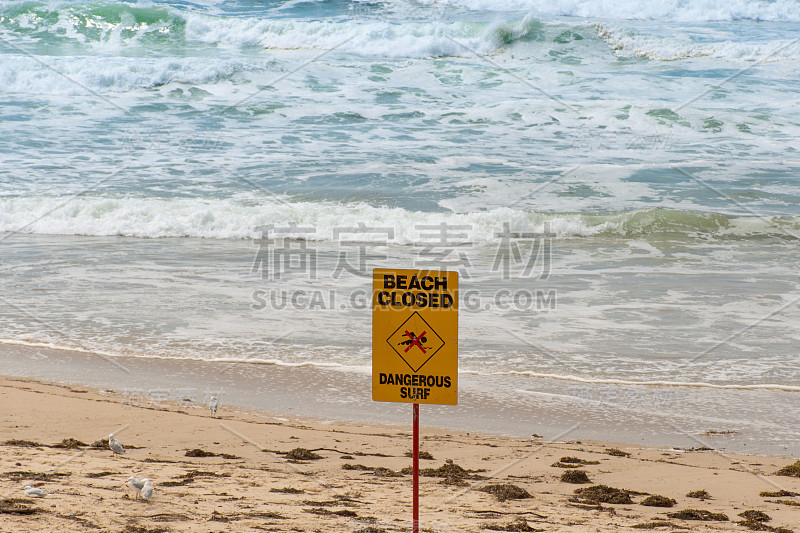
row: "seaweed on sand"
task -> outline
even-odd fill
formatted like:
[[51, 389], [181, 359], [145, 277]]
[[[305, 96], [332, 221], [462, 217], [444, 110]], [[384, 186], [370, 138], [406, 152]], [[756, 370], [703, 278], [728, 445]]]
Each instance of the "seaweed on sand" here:
[[298, 447], [298, 448], [293, 449], [285, 454], [286, 458], [291, 460], [302, 461], [313, 460], [317, 460], [322, 458], [322, 456], [311, 451], [307, 449]]
[[752, 520], [761, 522], [770, 521], [771, 517], [767, 514], [761, 511], [755, 510], [748, 510], [742, 512], [737, 515], [744, 518], [749, 521]]
[[373, 470], [374, 475], [381, 477], [400, 477], [403, 475], [396, 471], [389, 468], [383, 467], [378, 467]]
[[[448, 460], [445, 464], [438, 468], [424, 468], [419, 471], [420, 476], [427, 477], [438, 477], [443, 478], [442, 484], [463, 485], [465, 479], [476, 480], [484, 478], [476, 473], [486, 471], [484, 470], [467, 470], [456, 464], [452, 460]], [[409, 466], [400, 470], [400, 474], [408, 475], [412, 473], [412, 470]]]
[[375, 475], [381, 477], [400, 477], [406, 473], [405, 470], [398, 472], [386, 467], [371, 467], [361, 464], [356, 464], [346, 463], [342, 465], [342, 469], [346, 470], [371, 471]]
[[696, 498], [702, 500], [710, 499], [711, 497], [709, 493], [705, 490], [694, 490], [696, 491], [691, 491], [685, 495], [687, 496], [685, 497]]
[[159, 484], [163, 486], [183, 486], [194, 482], [197, 477], [230, 477], [230, 474], [195, 470], [190, 470], [179, 476], [172, 481], [166, 481]]
[[594, 486], [576, 489], [575, 493], [577, 497], [573, 499], [579, 503], [585, 503], [589, 502], [596, 503], [631, 504], [632, 500], [628, 491], [604, 485], [594, 485]]
[[[430, 460], [434, 460], [434, 458], [430, 452], [424, 451], [419, 451], [419, 459]], [[413, 452], [411, 451], [406, 451], [405, 454], [406, 457], [413, 457]]]
[[190, 457], [216, 457], [217, 454], [210, 452], [198, 448], [194, 448], [196, 449], [188, 450], [185, 454], [185, 456]]
[[677, 504], [677, 500], [663, 496], [657, 495], [651, 495], [643, 500], [640, 504], [645, 506], [658, 507], [672, 507]]
[[331, 500], [323, 500], [319, 501], [313, 500], [303, 500], [302, 504], [314, 507], [323, 507], [340, 506], [338, 505], [347, 506], [352, 506], [356, 503], [362, 503], [345, 496], [340, 496], [335, 499]]
[[677, 526], [671, 522], [665, 521], [656, 520], [649, 522], [641, 523], [631, 526], [631, 528], [638, 529], [654, 529], [664, 527], [676, 528]]
[[230, 477], [230, 474], [226, 473], [221, 473], [206, 471], [194, 470], [190, 470], [185, 473], [180, 477], [213, 477], [217, 478], [226, 477]]
[[562, 457], [558, 462], [564, 463], [584, 465], [595, 465], [600, 464], [599, 461], [592, 461], [581, 459], [577, 457], [567, 456], [568, 457]]
[[778, 503], [786, 505], [795, 506], [800, 506], [800, 502], [799, 502], [788, 500], [778, 499], [780, 500], [775, 500], [775, 503]]
[[605, 450], [605, 453], [612, 456], [621, 457], [627, 457], [631, 455], [630, 453], [614, 448], [610, 448]]
[[370, 471], [374, 471], [374, 467], [369, 467], [362, 464], [358, 464], [344, 463], [341, 468], [345, 470], [351, 470]]
[[511, 484], [490, 484], [492, 485], [487, 485], [476, 490], [488, 493], [493, 495], [501, 502], [511, 499], [524, 499], [533, 497], [528, 491], [518, 486]]
[[451, 477], [477, 479], [483, 478], [474, 474], [483, 470], [467, 470], [451, 461], [446, 463], [438, 468], [428, 468], [420, 469], [420, 475], [427, 477], [442, 477], [444, 478]]
[[772, 492], [768, 491], [762, 491], [760, 494], [761, 497], [792, 497], [800, 495], [800, 494], [793, 492], [785, 490], [780, 490]]
[[165, 481], [159, 484], [162, 486], [167, 487], [184, 486], [194, 482], [194, 478], [185, 478], [169, 481]]
[[207, 451], [197, 448], [186, 451], [185, 457], [198, 457], [202, 458], [207, 457], [221, 457], [225, 459], [239, 459], [240, 457], [234, 455], [223, 453], [216, 453]]
[[483, 529], [494, 531], [519, 532], [537, 532], [546, 531], [543, 529], [537, 529], [530, 526], [524, 518], [520, 517], [507, 524], [493, 524], [485, 523], [480, 526]]
[[86, 474], [87, 479], [88, 478], [100, 478], [105, 477], [111, 475], [116, 475], [121, 474], [120, 472], [106, 471], [101, 471], [99, 472], [91, 472]]
[[561, 478], [560, 478], [562, 482], [577, 484], [592, 483], [588, 476], [587, 472], [582, 470], [569, 470], [562, 473]]
[[727, 521], [729, 520], [728, 516], [723, 513], [714, 513], [706, 510], [690, 509], [682, 510], [667, 514], [668, 518], [673, 518], [685, 520], [710, 521]]
[[5, 446], [28, 447], [43, 447], [46, 445], [33, 441], [24, 440], [16, 439], [10, 439], [12, 440], [7, 440], [2, 443]]
[[800, 459], [794, 463], [786, 466], [777, 471], [775, 475], [794, 477], [800, 477]]
[[568, 468], [577, 468], [583, 465], [595, 465], [600, 464], [599, 461], [591, 461], [585, 460], [575, 457], [562, 457], [559, 461], [552, 464], [551, 467]]
[[340, 510], [334, 511], [324, 508], [320, 507], [318, 508], [314, 508], [304, 509], [304, 511], [310, 513], [320, 515], [332, 515], [344, 517], [356, 517], [358, 516], [356, 512], [349, 510]]
[[778, 533], [791, 533], [791, 530], [780, 527], [776, 528], [763, 523], [770, 521], [771, 517], [762, 511], [754, 510], [747, 510], [738, 514], [745, 519], [736, 523], [754, 531], [768, 531]]
[[291, 487], [286, 487], [282, 488], [274, 488], [270, 489], [270, 492], [277, 493], [295, 494], [299, 494], [304, 493], [304, 490]]
[[87, 444], [79, 440], [72, 438], [65, 438], [59, 443], [55, 444], [51, 446], [52, 448], [69, 449], [79, 449], [88, 446]]

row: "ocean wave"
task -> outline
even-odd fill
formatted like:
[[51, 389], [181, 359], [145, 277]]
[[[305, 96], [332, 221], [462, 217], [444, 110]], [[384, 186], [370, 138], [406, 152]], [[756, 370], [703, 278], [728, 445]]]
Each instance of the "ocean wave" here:
[[116, 58], [112, 61], [96, 57], [44, 58], [43, 63], [30, 61], [29, 57], [6, 55], [0, 65], [0, 91], [7, 93], [20, 93], [28, 95], [59, 95], [74, 96], [87, 95], [87, 89], [103, 92], [124, 92], [139, 89], [151, 89], [171, 84], [202, 85], [233, 79], [240, 73], [254, 70], [254, 67], [235, 60], [224, 60], [185, 58], [159, 58], [155, 59], [129, 58]]
[[34, 4], [24, 4], [0, 12], [0, 33], [5, 39], [22, 44], [33, 41], [54, 45], [67, 40], [71, 47], [77, 44], [94, 52], [114, 52], [126, 47], [141, 47], [166, 53], [175, 48], [196, 47], [216, 48], [233, 47], [258, 47], [270, 50], [335, 50], [366, 56], [395, 57], [442, 57], [492, 53], [515, 42], [533, 39], [539, 34], [541, 24], [532, 18], [499, 22], [446, 21], [425, 19], [419, 20], [394, 20], [377, 17], [333, 17], [322, 19], [305, 19], [254, 17], [230, 17], [155, 7], [136, 7], [124, 4], [112, 5], [73, 5], [50, 9]]
[[[501, 3], [496, 0], [454, 0], [460, 5], [479, 10], [519, 10], [534, 13], [520, 19], [485, 22], [461, 20], [449, 21], [440, 17], [415, 18], [365, 17], [342, 15], [316, 19], [272, 18], [266, 16], [232, 17], [161, 6], [120, 3], [61, 4], [15, 3], [0, 9], [0, 37], [23, 47], [32, 43], [66, 48], [73, 56], [75, 47], [102, 54], [125, 52], [172, 55], [176, 49], [183, 54], [194, 49], [213, 49], [231, 47], [255, 47], [271, 50], [336, 50], [343, 53], [391, 58], [460, 57], [495, 53], [518, 42], [541, 40], [546, 32], [540, 18], [555, 15], [610, 19], [647, 19], [689, 21], [748, 19], [784, 21], [800, 21], [800, 5], [795, 2], [758, 2], [711, 0], [690, 3], [683, 0], [646, 4], [631, 0], [613, 3], [608, 0], [563, 0], [552, 2], [537, 0], [513, 0]], [[757, 60], [778, 49], [775, 59], [796, 58], [800, 55], [797, 44], [780, 49], [782, 43], [686, 43], [673, 39], [627, 33], [604, 24], [599, 33], [612, 47], [624, 53], [664, 60], [703, 56], [745, 60]], [[424, 0], [423, 3], [440, 6], [440, 1]]]
[[723, 238], [737, 238], [751, 236], [772, 236], [800, 239], [800, 217], [740, 217], [714, 213], [660, 209], [649, 209], [611, 213], [549, 213], [503, 208], [463, 213], [410, 211], [402, 208], [377, 207], [362, 203], [341, 204], [329, 202], [291, 202], [281, 198], [237, 199], [166, 198], [115, 198], [81, 197], [65, 202], [63, 198], [51, 197], [0, 198], [0, 232], [61, 235], [116, 236], [147, 238], [188, 237], [219, 239], [251, 239], [262, 235], [256, 228], [271, 225], [277, 228], [290, 228], [292, 223], [301, 228], [314, 228], [311, 232], [301, 230], [281, 232], [284, 236], [319, 241], [334, 240], [334, 229], [348, 227], [390, 228], [393, 232], [388, 242], [395, 244], [425, 243], [426, 232], [414, 226], [450, 224], [470, 227], [464, 242], [482, 243], [497, 242], [505, 225], [513, 232], [530, 233], [548, 232], [559, 239], [608, 235], [635, 238], [654, 233]]
[[486, 34], [486, 24], [467, 22], [442, 23], [436, 22], [410, 22], [401, 24], [383, 20], [308, 20], [230, 19], [193, 14], [187, 15], [186, 34], [187, 40], [227, 46], [258, 46], [269, 50], [328, 49], [368, 56], [391, 57], [433, 57], [466, 55], [465, 47], [484, 53], [494, 52], [500, 43], [490, 34]]
[[592, 18], [638, 20], [655, 20], [687, 22], [741, 20], [778, 21], [800, 22], [800, 4], [795, 0], [665, 0], [658, 2], [643, 2], [639, 0], [419, 0], [424, 5], [457, 6], [477, 11], [532, 11], [538, 14]]
[[22, 41], [35, 39], [45, 45], [63, 42], [77, 42], [95, 48], [118, 48], [127, 43], [148, 42], [180, 38], [184, 22], [183, 18], [166, 7], [161, 7], [122, 3], [103, 3], [99, 2], [83, 3], [54, 2], [40, 3], [27, 1], [6, 3], [0, 9], [0, 33], [8, 40], [16, 38]]
[[620, 55], [642, 57], [658, 61], [670, 61], [698, 57], [710, 57], [716, 59], [731, 61], [756, 61], [769, 62], [800, 59], [800, 44], [795, 40], [776, 40], [764, 43], [722, 41], [697, 43], [675, 37], [662, 37], [644, 34], [609, 24], [597, 24], [598, 36]]

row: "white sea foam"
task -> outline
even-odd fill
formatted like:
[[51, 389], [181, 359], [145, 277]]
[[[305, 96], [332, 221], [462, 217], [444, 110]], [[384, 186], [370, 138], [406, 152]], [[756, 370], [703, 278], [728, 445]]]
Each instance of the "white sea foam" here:
[[656, 2], [643, 2], [639, 0], [420, 0], [422, 4], [435, 5], [461, 6], [478, 11], [514, 11], [531, 10], [535, 12], [549, 15], [614, 19], [644, 19], [686, 21], [686, 22], [747, 19], [769, 21], [800, 21], [800, 4], [794, 0], [666, 0]]
[[[136, 353], [129, 350], [124, 353], [116, 353], [111, 350], [102, 350], [44, 342], [29, 341], [5, 338], [0, 340], [0, 344], [13, 345], [61, 351], [70, 351], [105, 357], [131, 357], [139, 359], [165, 359], [169, 360], [182, 359], [202, 361], [221, 364], [241, 364], [270, 365], [294, 368], [308, 367], [366, 375], [371, 371], [368, 365], [327, 362], [310, 359], [303, 359], [290, 361], [274, 357], [232, 357], [228, 358], [204, 357], [198, 354], [183, 353], [179, 357], [174, 354]], [[463, 375], [488, 376], [517, 376], [562, 381], [594, 385], [608, 385], [650, 387], [681, 387], [729, 390], [759, 390], [793, 392], [800, 392], [800, 386], [775, 383], [717, 383], [697, 381], [663, 380], [639, 380], [586, 377], [568, 374], [545, 373], [533, 371], [510, 371], [498, 372], [479, 370], [460, 369], [459, 373]], [[295, 349], [298, 353], [325, 350], [324, 346], [315, 345], [303, 347], [299, 346]]]
[[800, 59], [800, 44], [795, 40], [776, 40], [768, 42], [734, 42], [729, 40], [717, 42], [694, 42], [688, 38], [666, 37], [644, 34], [611, 24], [598, 24], [598, 35], [604, 40], [620, 55], [643, 57], [654, 60], [669, 61], [698, 57], [710, 57], [716, 59], [731, 61], [753, 61], [770, 62]]
[[[163, 359], [170, 360], [181, 359], [194, 360], [220, 364], [238, 364], [271, 365], [292, 368], [308, 367], [364, 375], [370, 373], [370, 366], [361, 364], [348, 364], [332, 362], [325, 362], [311, 358], [290, 361], [274, 357], [249, 357], [209, 358], [196, 354], [184, 353], [179, 356], [174, 354], [136, 353], [126, 349], [126, 353], [115, 353], [109, 350], [89, 349], [50, 343], [24, 341], [13, 339], [0, 339], [0, 344], [16, 345], [62, 351], [72, 351], [112, 358], [121, 357], [131, 357], [139, 359]], [[658, 387], [728, 390], [757, 391], [770, 391], [796, 393], [800, 391], [800, 386], [777, 383], [718, 383], [702, 381], [660, 380], [639, 380], [607, 378], [583, 377], [578, 375], [521, 371], [496, 372], [480, 370], [461, 369], [459, 373], [463, 375], [486, 376], [518, 376], [591, 385], [608, 385], [628, 387]], [[293, 349], [299, 353], [305, 352], [310, 353], [324, 350], [324, 346], [304, 347], [298, 346]]]
[[[101, 35], [89, 34], [82, 17], [75, 15], [75, 8], [61, 8], [55, 23], [38, 18], [35, 28], [72, 39], [96, 52], [106, 54], [138, 45], [145, 35], [171, 33], [174, 45], [182, 41], [184, 46], [237, 47], [253, 46], [270, 50], [335, 50], [341, 53], [384, 58], [471, 57], [474, 53], [493, 54], [520, 41], [540, 38], [542, 25], [536, 16], [489, 22], [449, 21], [430, 19], [403, 21], [374, 18], [289, 19], [223, 17], [200, 13], [154, 10], [149, 23], [139, 21], [122, 7], [118, 18], [93, 20]], [[80, 88], [64, 77], [69, 77], [94, 90], [127, 90], [162, 86], [171, 83], [203, 84], [231, 78], [241, 71], [257, 69], [257, 63], [201, 57], [144, 59], [140, 57], [118, 58], [112, 61], [82, 57], [54, 57], [46, 60], [55, 70], [12, 56], [0, 66], [0, 89], [15, 93], [80, 94]], [[620, 54], [664, 60], [704, 57], [740, 61], [774, 61], [800, 59], [800, 45], [788, 39], [760, 42], [719, 41], [697, 43], [687, 39], [649, 35], [605, 23], [598, 26], [598, 35]], [[559, 14], [587, 13], [604, 2], [578, 3], [582, 6], [564, 4]], [[24, 14], [17, 17], [20, 26], [31, 25]], [[671, 18], [660, 11], [651, 13], [653, 18]], [[536, 12], [549, 13], [544, 6], [531, 6]], [[701, 17], [687, 16], [687, 20], [706, 20]], [[641, 14], [624, 18], [652, 18]]]
[[516, 371], [484, 373], [471, 371], [462, 371], [465, 373], [491, 375], [516, 375], [575, 382], [587, 384], [598, 384], [632, 386], [665, 387], [681, 387], [704, 388], [735, 390], [777, 390], [789, 392], [800, 392], [800, 386], [768, 383], [748, 384], [722, 384], [706, 382], [670, 380], [633, 380], [617, 379], [587, 378], [579, 376], [564, 374], [541, 373], [532, 371]]

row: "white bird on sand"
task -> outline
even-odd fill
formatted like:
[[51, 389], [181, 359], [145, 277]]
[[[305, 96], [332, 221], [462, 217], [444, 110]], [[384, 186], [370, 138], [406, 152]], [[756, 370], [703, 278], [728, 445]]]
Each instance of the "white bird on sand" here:
[[143, 499], [148, 499], [152, 496], [153, 492], [153, 487], [149, 479], [146, 478], [140, 493]]
[[40, 498], [44, 497], [49, 494], [49, 493], [41, 489], [33, 487], [29, 485], [23, 489], [28, 496], [33, 497]]
[[215, 397], [211, 397], [209, 404], [209, 408], [212, 412], [213, 416], [216, 416], [217, 410], [218, 410], [219, 402], [218, 398], [214, 396]]
[[138, 498], [140, 491], [144, 488], [145, 483], [149, 483], [149, 478], [137, 478], [131, 475], [127, 482], [127, 486], [135, 492]]
[[114, 456], [118, 454], [124, 454], [125, 450], [121, 442], [115, 438], [113, 433], [109, 435], [109, 447], [112, 451]]

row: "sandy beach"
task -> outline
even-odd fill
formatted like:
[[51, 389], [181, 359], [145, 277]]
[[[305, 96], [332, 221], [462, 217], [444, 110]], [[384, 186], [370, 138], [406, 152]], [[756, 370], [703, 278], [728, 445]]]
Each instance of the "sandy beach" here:
[[[133, 406], [118, 393], [5, 376], [0, 379], [0, 400], [6, 405], [0, 449], [0, 516], [3, 532], [57, 531], [159, 532], [164, 531], [410, 531], [411, 477], [409, 473], [410, 428], [308, 420], [223, 406], [215, 418], [205, 406], [166, 402]], [[533, 435], [526, 439], [422, 427], [421, 449], [432, 457], [421, 462], [421, 527], [428, 531], [618, 531], [633, 528], [694, 531], [794, 530], [800, 524], [800, 478], [774, 474], [794, 462], [794, 458], [728, 454], [711, 450], [666, 449], [582, 440], [559, 442]], [[155, 490], [145, 502], [125, 485], [131, 475], [151, 479]], [[102, 441], [112, 432], [127, 447], [125, 455], [115, 457]], [[50, 493], [43, 498], [28, 498], [22, 488], [28, 484]], [[686, 495], [706, 490], [703, 499]], [[565, 474], [585, 483], [563, 481]]]
[[[420, 487], [422, 532], [800, 531], [800, 160], [798, 100], [800, 0], [380, 0], [146, 0], [11, 0], [0, 2], [0, 246], [0, 533], [412, 532], [412, 487]], [[412, 397], [421, 405], [421, 480], [412, 475]]]

